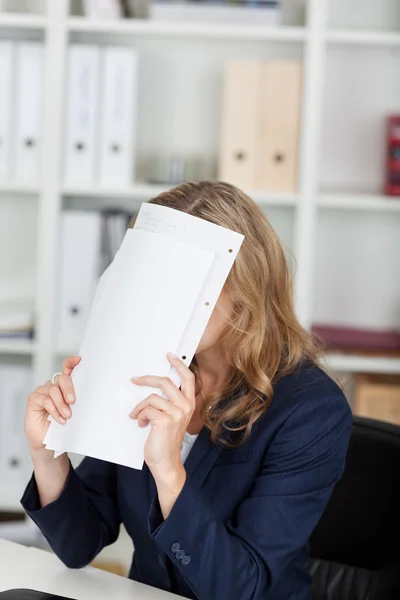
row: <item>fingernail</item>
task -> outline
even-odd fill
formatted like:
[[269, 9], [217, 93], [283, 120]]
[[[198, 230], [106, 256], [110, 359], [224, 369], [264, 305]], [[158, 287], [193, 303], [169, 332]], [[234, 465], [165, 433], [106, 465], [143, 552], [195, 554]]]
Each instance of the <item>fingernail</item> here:
[[66, 424], [67, 420], [60, 416], [59, 419], [59, 420], [62, 424]]
[[136, 377], [132, 377], [131, 380], [134, 381], [138, 380], [139, 378], [137, 375]]
[[172, 352], [168, 352], [167, 355], [168, 356], [171, 358], [175, 359], [177, 358]]
[[70, 394], [67, 395], [67, 398], [70, 403], [73, 403], [75, 401], [74, 396], [74, 395], [70, 393]]
[[70, 417], [72, 413], [71, 412], [68, 408], [64, 408], [62, 412], [63, 412], [64, 416], [68, 418], [69, 417]]

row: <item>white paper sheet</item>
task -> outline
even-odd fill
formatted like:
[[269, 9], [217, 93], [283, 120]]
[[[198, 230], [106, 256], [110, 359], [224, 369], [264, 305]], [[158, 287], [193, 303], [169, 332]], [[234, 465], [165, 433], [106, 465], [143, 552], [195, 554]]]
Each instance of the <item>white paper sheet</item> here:
[[71, 419], [63, 426], [53, 421], [44, 440], [47, 448], [60, 452], [67, 451], [94, 457], [134, 468], [142, 468], [145, 443], [150, 429], [141, 429], [127, 416], [135, 405], [155, 390], [136, 386], [131, 381], [131, 377], [149, 374], [170, 377], [179, 386], [180, 378], [167, 360], [166, 354], [169, 350], [179, 356], [186, 355], [185, 363], [189, 365], [232, 265], [243, 240], [242, 235], [179, 211], [152, 204], [142, 204], [134, 229], [128, 231], [114, 260], [100, 280], [79, 353], [83, 359], [74, 370], [72, 376], [77, 398]]

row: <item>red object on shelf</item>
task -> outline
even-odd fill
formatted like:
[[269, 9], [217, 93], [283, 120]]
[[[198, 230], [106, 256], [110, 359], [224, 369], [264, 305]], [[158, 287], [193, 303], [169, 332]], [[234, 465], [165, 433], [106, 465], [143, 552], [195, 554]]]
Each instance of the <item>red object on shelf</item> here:
[[396, 115], [388, 117], [387, 128], [387, 147], [386, 170], [386, 178], [385, 191], [387, 195], [394, 196], [400, 196], [400, 115]]
[[321, 324], [312, 326], [312, 333], [316, 334], [326, 345], [328, 349], [335, 350], [367, 351], [366, 350], [381, 352], [400, 351], [400, 331], [381, 331], [332, 326]]

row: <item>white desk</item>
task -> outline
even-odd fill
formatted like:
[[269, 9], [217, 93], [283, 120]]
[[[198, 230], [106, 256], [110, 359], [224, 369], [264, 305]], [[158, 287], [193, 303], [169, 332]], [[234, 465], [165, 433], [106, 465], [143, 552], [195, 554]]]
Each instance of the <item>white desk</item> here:
[[26, 588], [59, 595], [79, 600], [108, 600], [112, 599], [121, 600], [168, 600], [177, 599], [178, 596], [152, 588], [112, 574], [90, 567], [78, 570], [72, 570], [65, 567], [54, 554], [37, 549], [26, 547], [0, 539], [0, 591], [16, 588]]

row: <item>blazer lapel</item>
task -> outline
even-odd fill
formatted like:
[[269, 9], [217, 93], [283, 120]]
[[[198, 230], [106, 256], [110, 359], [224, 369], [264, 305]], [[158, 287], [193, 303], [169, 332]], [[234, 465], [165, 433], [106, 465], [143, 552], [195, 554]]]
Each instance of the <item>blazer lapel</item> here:
[[185, 468], [188, 478], [199, 487], [201, 486], [213, 466], [218, 458], [224, 446], [220, 444], [214, 444], [211, 440], [210, 431], [204, 426], [193, 446], [185, 462]]

